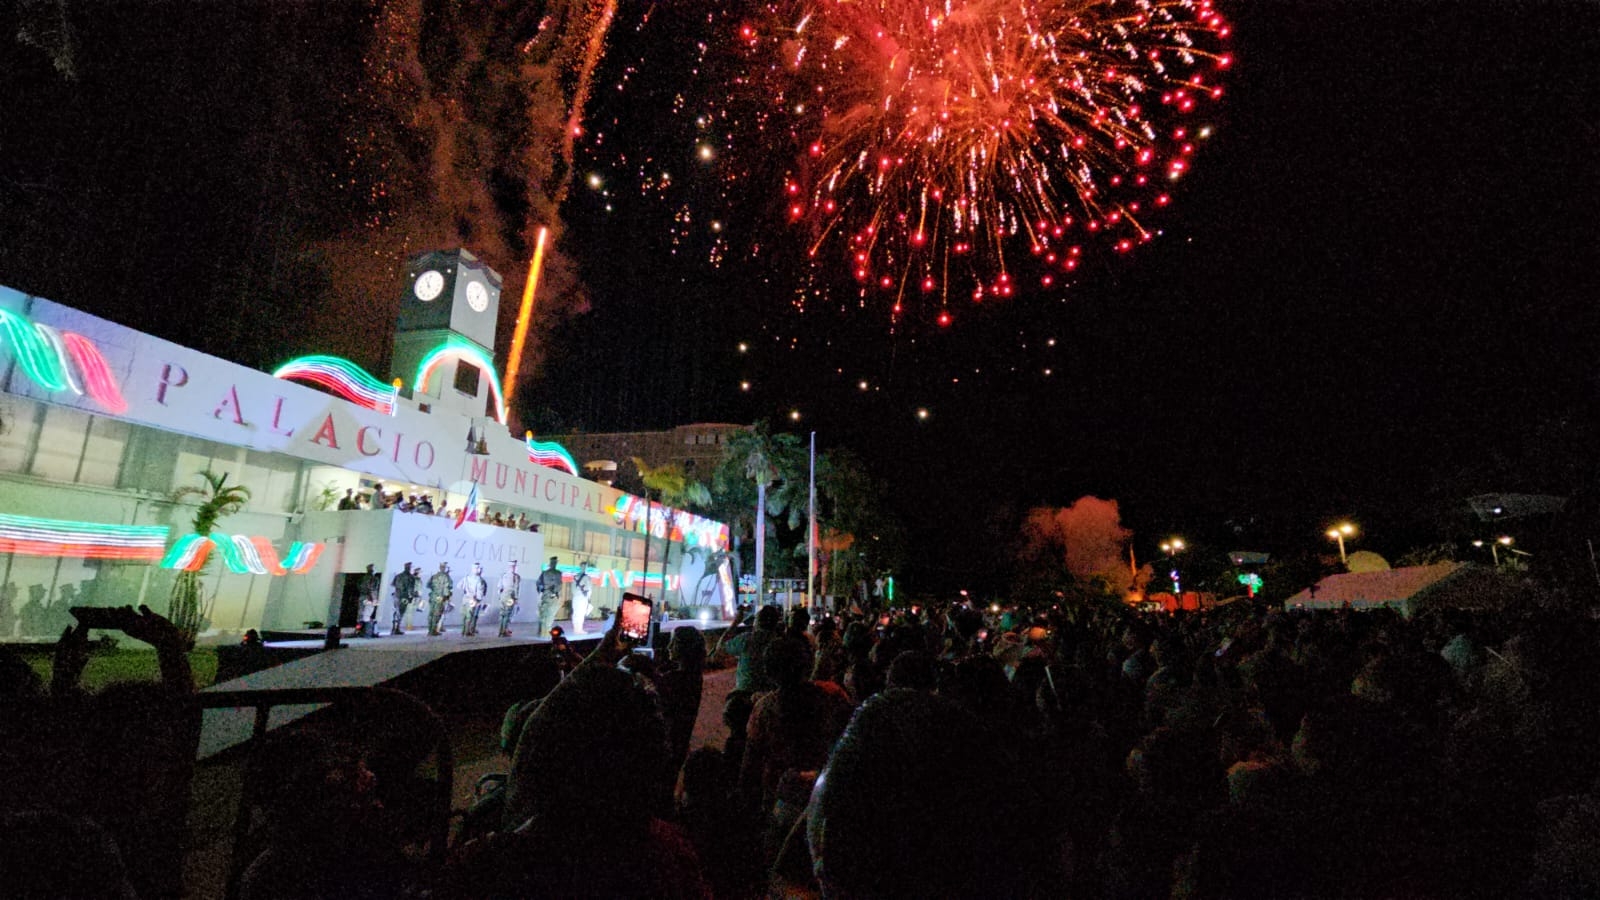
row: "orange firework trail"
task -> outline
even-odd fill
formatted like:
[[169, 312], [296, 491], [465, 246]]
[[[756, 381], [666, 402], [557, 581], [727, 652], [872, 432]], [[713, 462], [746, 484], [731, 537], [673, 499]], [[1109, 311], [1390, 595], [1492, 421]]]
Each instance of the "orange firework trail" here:
[[617, 4], [615, 0], [606, 0], [600, 6], [599, 14], [590, 30], [576, 88], [561, 145], [561, 157], [569, 174], [563, 181], [556, 200], [557, 205], [564, 201], [572, 181], [570, 174], [573, 170], [575, 142], [583, 133], [582, 119], [591, 93], [593, 75], [604, 55], [607, 35], [615, 16]]

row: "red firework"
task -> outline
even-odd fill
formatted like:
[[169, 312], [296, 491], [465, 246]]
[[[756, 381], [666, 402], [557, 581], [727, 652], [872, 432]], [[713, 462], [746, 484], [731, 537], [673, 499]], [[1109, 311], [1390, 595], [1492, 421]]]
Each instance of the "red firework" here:
[[885, 292], [896, 309], [913, 295], [932, 295], [945, 305], [953, 274], [970, 274], [974, 300], [1013, 295], [1016, 260], [1026, 257], [1046, 288], [1079, 267], [1084, 245], [1094, 242], [1124, 253], [1154, 236], [1146, 216], [1169, 202], [1166, 186], [1188, 172], [1197, 142], [1210, 132], [1192, 120], [1222, 97], [1219, 75], [1233, 62], [1225, 48], [1230, 28], [1207, 0], [816, 0], [768, 7], [777, 27], [742, 26], [739, 40], [766, 61], [775, 119], [786, 120], [803, 150], [784, 187], [789, 220], [810, 229], [812, 259], [842, 259], [864, 292]]

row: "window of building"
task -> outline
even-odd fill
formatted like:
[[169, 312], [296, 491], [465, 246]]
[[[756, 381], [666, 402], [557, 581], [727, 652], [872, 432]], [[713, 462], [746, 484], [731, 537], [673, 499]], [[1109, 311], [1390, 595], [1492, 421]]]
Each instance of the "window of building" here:
[[551, 521], [547, 521], [540, 527], [540, 532], [544, 539], [544, 545], [547, 551], [557, 549], [565, 550], [571, 549], [572, 533], [572, 526]]
[[88, 429], [90, 417], [87, 413], [63, 407], [46, 406], [44, 418], [33, 457], [31, 474], [50, 481], [70, 483], [76, 479]]
[[110, 487], [116, 486], [131, 428], [128, 423], [103, 417], [94, 417], [91, 421], [89, 439], [84, 446], [77, 480], [81, 483]]
[[0, 471], [11, 472], [22, 472], [28, 463], [30, 448], [35, 442], [40, 422], [35, 413], [38, 407], [20, 402], [0, 408]]
[[479, 388], [481, 373], [479, 368], [467, 362], [458, 362], [455, 373], [454, 384], [455, 390], [469, 396], [477, 396]]

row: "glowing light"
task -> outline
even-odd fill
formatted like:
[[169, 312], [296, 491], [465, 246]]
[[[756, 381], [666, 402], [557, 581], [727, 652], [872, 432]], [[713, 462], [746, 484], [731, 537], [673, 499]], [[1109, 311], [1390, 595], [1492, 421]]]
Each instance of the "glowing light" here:
[[918, 408], [915, 414], [917, 419], [922, 420], [927, 420], [931, 414], [927, 408]]
[[62, 336], [69, 354], [85, 377], [85, 385], [91, 398], [115, 415], [127, 412], [128, 406], [106, 361], [96, 345], [87, 338], [72, 332], [63, 332]]
[[653, 501], [647, 504], [644, 499], [630, 495], [622, 495], [610, 511], [616, 526], [645, 534], [647, 519], [651, 537], [678, 540], [692, 546], [699, 546], [714, 550], [724, 549], [728, 546], [729, 530], [725, 524], [681, 510], [676, 510]]
[[293, 542], [281, 560], [272, 541], [264, 537], [214, 533], [210, 535], [187, 534], [181, 537], [160, 561], [160, 567], [183, 571], [200, 571], [214, 548], [221, 553], [225, 565], [231, 573], [276, 576], [306, 573], [314, 566], [326, 548], [325, 544], [318, 542]]
[[24, 556], [100, 559], [152, 563], [160, 559], [169, 531], [167, 526], [137, 526], [39, 518], [0, 513], [0, 553]]
[[558, 443], [534, 441], [531, 431], [525, 433], [525, 442], [529, 460], [538, 465], [562, 470], [574, 475], [578, 475], [578, 468], [573, 458], [567, 450]]
[[414, 381], [417, 391], [426, 391], [428, 380], [443, 362], [450, 359], [463, 360], [487, 372], [487, 379], [494, 401], [497, 421], [505, 423], [505, 400], [500, 385], [500, 380], [492, 361], [482, 349], [460, 338], [451, 337], [428, 353], [419, 363]]
[[796, 139], [797, 159], [785, 185], [790, 220], [809, 230], [810, 253], [827, 244], [845, 250], [858, 280], [915, 285], [959, 255], [978, 284], [991, 283], [1017, 248], [1041, 248], [1077, 218], [1124, 251], [1150, 234], [1138, 211], [1148, 189], [1140, 167], [1163, 165], [1171, 178], [1186, 171], [1182, 138], [1169, 138], [1173, 119], [1219, 97], [1207, 67], [1227, 68], [1226, 25], [1206, 0], [875, 0], [779, 0], [766, 6], [773, 22], [758, 33], [785, 33], [785, 40], [749, 40], [755, 74], [746, 84], [765, 98], [816, 97], [801, 113], [790, 100], [780, 100], [784, 126]]
[[513, 396], [516, 385], [515, 381], [519, 368], [527, 332], [531, 322], [535, 293], [542, 268], [545, 247], [549, 228], [541, 226], [537, 234], [535, 250], [530, 266], [515, 327], [504, 385], [504, 393], [508, 401]]
[[197, 571], [204, 565], [214, 545], [208, 537], [196, 534], [189, 534], [180, 538], [161, 560], [160, 567], [182, 571]]
[[[0, 309], [0, 328], [11, 354], [24, 374], [42, 389], [54, 392], [68, 390], [79, 396], [87, 395], [107, 411], [116, 414], [123, 414], [129, 407], [99, 347], [88, 338], [72, 332], [65, 332], [41, 323], [34, 323], [14, 312]], [[16, 293], [8, 289], [0, 289], [7, 293]]]
[[0, 310], [0, 327], [3, 327], [13, 356], [28, 378], [40, 387], [50, 391], [59, 391], [67, 388], [67, 382], [61, 370], [59, 359], [43, 335], [31, 322], [19, 315], [5, 310]]
[[292, 360], [278, 367], [272, 374], [276, 378], [309, 382], [327, 388], [350, 402], [381, 413], [394, 415], [398, 386], [383, 383], [352, 362], [339, 357], [324, 355], [309, 355]]

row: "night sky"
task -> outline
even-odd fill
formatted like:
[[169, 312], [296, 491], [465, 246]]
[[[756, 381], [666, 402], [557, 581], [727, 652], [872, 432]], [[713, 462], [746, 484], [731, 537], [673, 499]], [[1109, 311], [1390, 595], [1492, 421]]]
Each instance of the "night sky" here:
[[[554, 281], [533, 416], [539, 431], [661, 428], [692, 421], [770, 421], [858, 451], [895, 490], [927, 588], [965, 585], [998, 559], [996, 536], [1027, 508], [1092, 494], [1118, 500], [1144, 554], [1169, 532], [1281, 552], [1319, 543], [1329, 520], [1349, 516], [1362, 524], [1364, 546], [1392, 556], [1438, 537], [1439, 515], [1468, 494], [1496, 489], [1566, 493], [1583, 486], [1596, 425], [1600, 211], [1600, 7], [1585, 3], [1360, 3], [1222, 2], [1235, 27], [1228, 95], [1156, 241], [1125, 257], [1099, 256], [1068, 289], [961, 309], [950, 328], [896, 330], [843, 304], [787, 308], [799, 274], [768, 195], [750, 188], [733, 208], [717, 209], [713, 166], [696, 173], [693, 136], [669, 107], [729, 64], [718, 56], [719, 18], [690, 15], [691, 4], [621, 4], [576, 155], [565, 202], [560, 247], [572, 277]], [[0, 127], [0, 282], [261, 368], [308, 349], [339, 352], [379, 370], [387, 359], [385, 331], [399, 293], [352, 301], [345, 272], [377, 236], [403, 230], [412, 249], [441, 233], [426, 227], [361, 228], [373, 204], [348, 178], [351, 122], [380, 134], [398, 118], [369, 104], [360, 52], [380, 18], [365, 3], [214, 7], [191, 4], [124, 4], [100, 14], [70, 4], [75, 78], [63, 78], [44, 51], [20, 41], [0, 57], [7, 109]], [[508, 303], [522, 280], [527, 212], [520, 175], [490, 174], [502, 221], [493, 229], [461, 202], [450, 222], [508, 276]], [[707, 264], [703, 234], [673, 242], [673, 202], [686, 196], [766, 255]], [[652, 154], [683, 173], [669, 201], [628, 188], [618, 155]], [[501, 20], [538, 19], [537, 4], [496, 5]], [[7, 34], [35, 23], [0, 12]], [[397, 193], [420, 184], [400, 177], [383, 184]], [[682, 51], [705, 38], [708, 62]], [[389, 144], [367, 140], [361, 165]]]

